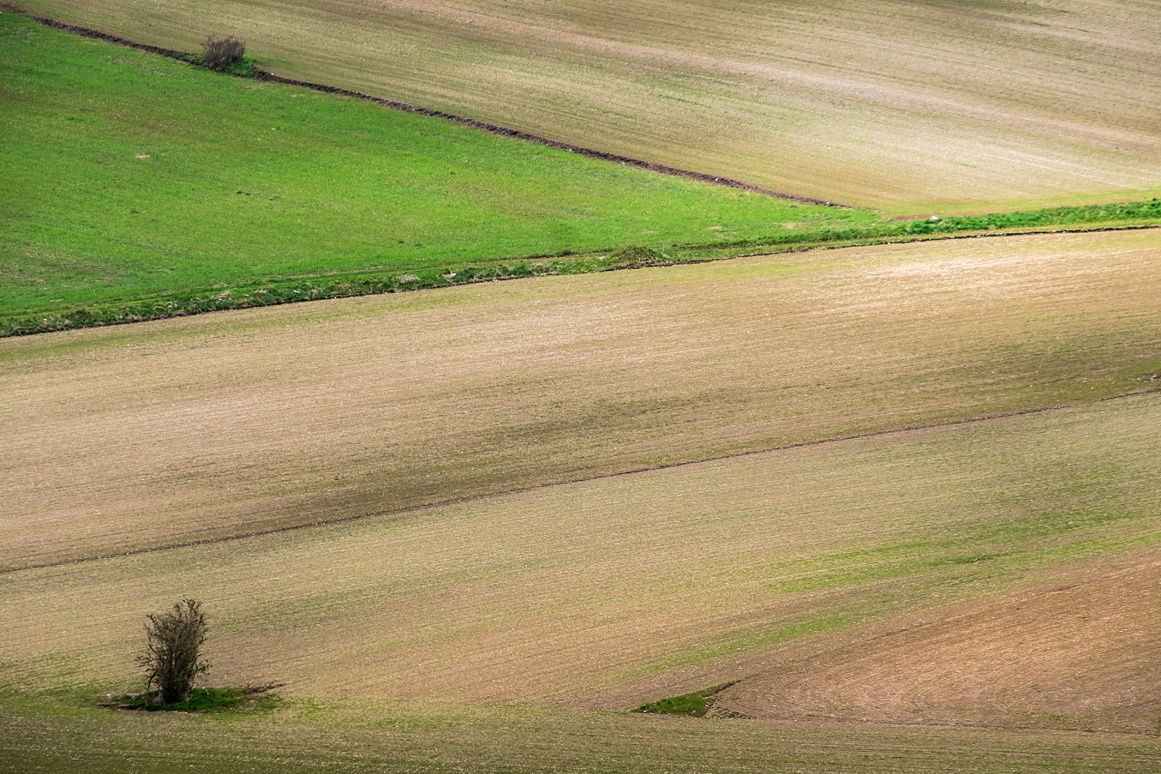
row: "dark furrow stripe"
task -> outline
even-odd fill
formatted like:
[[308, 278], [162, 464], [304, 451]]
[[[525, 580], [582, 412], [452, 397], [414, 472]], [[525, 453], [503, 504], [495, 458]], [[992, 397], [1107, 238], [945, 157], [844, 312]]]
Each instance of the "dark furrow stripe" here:
[[396, 510], [378, 511], [337, 518], [218, 537], [205, 538], [97, 555], [15, 567], [0, 568], [0, 576], [21, 572], [67, 566], [207, 545], [215, 545], [241, 540], [386, 517], [404, 516], [451, 506], [490, 500], [518, 494], [595, 481], [614, 479], [628, 476], [798, 449], [942, 428], [964, 426], [1016, 417], [1053, 413], [1088, 405], [1115, 401], [1144, 395], [1161, 394], [1159, 388], [1143, 388], [1091, 401], [1080, 401], [1006, 412], [989, 413], [973, 417], [899, 427], [892, 429], [803, 441], [782, 445], [672, 463], [642, 466], [614, 472], [570, 479], [464, 497], [447, 499]]

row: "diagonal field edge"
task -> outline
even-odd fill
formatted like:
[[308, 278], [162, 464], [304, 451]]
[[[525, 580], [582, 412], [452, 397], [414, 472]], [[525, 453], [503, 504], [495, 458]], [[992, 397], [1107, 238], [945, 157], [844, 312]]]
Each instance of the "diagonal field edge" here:
[[[475, 119], [338, 87], [283, 77], [256, 67], [253, 76], [259, 80], [304, 88], [324, 93], [368, 101], [393, 110], [449, 120], [486, 133], [529, 142], [574, 153], [582, 156], [631, 166], [662, 174], [749, 192], [798, 203], [849, 209], [854, 207], [823, 200], [775, 191], [733, 179], [668, 166], [572, 144]], [[112, 43], [177, 60], [198, 67], [204, 67], [194, 56], [188, 53], [133, 41], [119, 36], [37, 15], [11, 4], [0, 2], [0, 10], [24, 15], [45, 26], [85, 37]], [[245, 79], [252, 76], [234, 75]]]
[[0, 568], [0, 576], [35, 570], [78, 565], [86, 563], [161, 552], [199, 546], [223, 544], [234, 541], [368, 520], [383, 517], [403, 516], [455, 505], [491, 500], [512, 495], [628, 476], [798, 449], [941, 428], [965, 426], [1016, 417], [1053, 413], [1093, 403], [1103, 403], [1152, 394], [1161, 394], [1161, 388], [1148, 387], [1090, 401], [1081, 401], [1013, 411], [988, 413], [973, 417], [906, 426], [884, 430], [803, 441], [787, 444], [665, 464], [649, 465], [593, 476], [568, 479], [537, 485], [513, 488], [479, 495], [442, 500], [397, 510], [385, 510], [219, 537], [197, 539], [156, 546], [16, 567]]

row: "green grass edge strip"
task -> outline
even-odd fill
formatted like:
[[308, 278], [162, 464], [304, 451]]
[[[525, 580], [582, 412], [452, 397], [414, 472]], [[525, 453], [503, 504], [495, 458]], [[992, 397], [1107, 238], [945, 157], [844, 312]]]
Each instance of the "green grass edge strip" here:
[[213, 312], [446, 287], [492, 281], [707, 262], [747, 256], [946, 239], [1141, 229], [1161, 227], [1161, 198], [1136, 203], [1080, 207], [882, 225], [872, 229], [788, 237], [769, 241], [753, 240], [729, 244], [650, 247], [628, 246], [604, 253], [540, 256], [488, 264], [478, 261], [440, 271], [431, 270], [408, 273], [378, 271], [271, 279], [246, 285], [222, 286], [126, 302], [112, 303], [43, 314], [10, 316], [0, 321], [0, 338], [156, 320]]

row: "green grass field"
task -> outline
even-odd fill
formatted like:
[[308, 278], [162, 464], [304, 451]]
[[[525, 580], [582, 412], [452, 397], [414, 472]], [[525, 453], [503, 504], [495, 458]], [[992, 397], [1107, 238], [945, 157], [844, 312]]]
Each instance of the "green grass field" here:
[[48, 30], [17, 14], [0, 17], [0, 129], [6, 137], [0, 154], [0, 318], [26, 318], [89, 307], [171, 300], [197, 293], [209, 297], [330, 276], [373, 275], [397, 287], [408, 286], [407, 274], [427, 279], [470, 266], [487, 268], [532, 256], [612, 250], [625, 245], [762, 241], [789, 231], [816, 235], [858, 227], [878, 220], [872, 213], [807, 206], [655, 174], [469, 129], [450, 123], [296, 88], [235, 80], [136, 51]]
[[820, 207], [661, 175], [522, 141], [500, 138], [444, 120], [386, 110], [380, 106], [292, 87], [228, 78], [152, 55], [45, 29], [19, 14], [0, 14], [1, 126], [7, 138], [0, 152], [0, 334], [34, 332], [292, 301], [453, 284], [487, 278], [600, 270], [641, 261], [617, 249], [647, 245], [646, 261], [686, 261], [831, 243], [920, 238], [963, 232], [1154, 223], [1161, 221], [1161, 200], [914, 222], [888, 221], [870, 211]]

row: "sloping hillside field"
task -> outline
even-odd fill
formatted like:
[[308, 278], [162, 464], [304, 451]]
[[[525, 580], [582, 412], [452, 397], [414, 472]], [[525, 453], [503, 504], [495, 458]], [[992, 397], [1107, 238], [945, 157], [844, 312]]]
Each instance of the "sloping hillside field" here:
[[0, 127], [5, 139], [0, 154], [0, 329], [8, 319], [37, 318], [88, 307], [141, 306], [147, 316], [183, 307], [185, 297], [199, 294], [208, 308], [236, 293], [277, 291], [281, 300], [309, 297], [322, 284], [378, 282], [367, 288], [394, 289], [429, 283], [468, 269], [501, 274], [517, 260], [642, 244], [733, 244], [802, 234], [804, 239], [878, 221], [872, 213], [806, 205], [668, 176], [488, 134], [453, 123], [293, 87], [224, 77], [149, 54], [44, 28], [21, 14], [0, 14]]
[[0, 435], [6, 511], [0, 567], [15, 568], [336, 520], [372, 516], [512, 490], [823, 440], [1095, 400], [1153, 386], [1161, 365], [1156, 333], [1161, 327], [1161, 231], [1013, 237], [826, 251], [559, 279], [550, 278], [231, 313], [150, 324], [0, 341]]
[[[859, 248], [325, 302], [0, 341], [5, 496], [0, 583], [0, 758], [17, 770], [57, 770], [69, 764], [45, 749], [65, 748], [89, 770], [184, 768], [254, 770], [512, 769], [747, 771], [776, 764], [798, 769], [918, 771], [1152, 770], [1161, 751], [1154, 652], [1161, 632], [1148, 595], [1161, 554], [1158, 307], [1161, 237], [1150, 231], [998, 238]], [[180, 717], [114, 712], [89, 702], [134, 687], [142, 616], [186, 594], [202, 598], [213, 623], [209, 652], [215, 684], [282, 683], [278, 708], [241, 715]], [[713, 710], [751, 716], [699, 720], [623, 713], [646, 702], [734, 681]], [[1027, 657], [1040, 671], [979, 661], [978, 652]]]
[[0, 13], [0, 123], [6, 136], [0, 155], [0, 335], [23, 334], [299, 301], [444, 286], [488, 279], [585, 272], [815, 246], [921, 239], [957, 232], [1141, 225], [1161, 222], [1161, 199], [900, 222], [872, 212], [785, 200], [737, 181], [721, 182], [677, 170], [662, 176], [631, 161], [592, 157], [583, 149], [553, 147], [441, 117], [388, 110], [381, 104], [286, 84], [224, 77], [169, 58], [49, 29], [22, 15]]
[[[1161, 768], [1161, 89], [1161, 3], [1129, 0], [1007, 2], [588, 0], [25, 0], [33, 16], [0, 10], [0, 772], [756, 772], [1151, 772]], [[239, 707], [150, 713], [141, 664], [146, 617], [191, 597], [208, 613], [208, 685], [240, 697]], [[193, 61], [207, 34], [241, 36], [253, 58], [229, 78]]]
[[1057, 0], [913, 3], [906, 0], [733, 0], [714, 2], [683, 0], [294, 0], [200, 0], [21, 0], [30, 10], [156, 45], [193, 52], [208, 34], [234, 33], [246, 41], [265, 66], [285, 75], [366, 91], [628, 156], [731, 177], [782, 191], [897, 213], [919, 214], [1150, 198], [1161, 192], [1161, 6], [1150, 0]]

